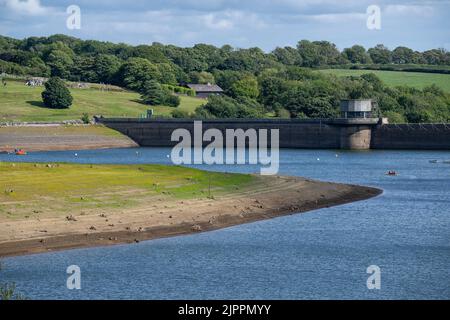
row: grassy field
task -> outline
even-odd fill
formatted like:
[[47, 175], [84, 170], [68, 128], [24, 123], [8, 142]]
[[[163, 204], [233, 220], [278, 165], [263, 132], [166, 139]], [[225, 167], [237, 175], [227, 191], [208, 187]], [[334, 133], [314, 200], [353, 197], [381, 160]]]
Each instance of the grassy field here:
[[[147, 109], [153, 108], [156, 116], [168, 116], [174, 108], [163, 106], [150, 107], [139, 102], [139, 93], [123, 91], [125, 92], [102, 91], [95, 89], [70, 89], [74, 99], [73, 104], [70, 109], [60, 110], [48, 109], [43, 106], [41, 97], [42, 87], [36, 87], [34, 88], [25, 86], [23, 82], [13, 81], [9, 81], [6, 87], [0, 86], [0, 122], [13, 121], [56, 121], [80, 119], [84, 112], [91, 116], [96, 115], [102, 115], [106, 117], [138, 117], [142, 114], [145, 114]], [[178, 109], [192, 113], [199, 106], [205, 103], [204, 100], [185, 96], [181, 96], [181, 104]]]
[[30, 216], [49, 217], [57, 215], [102, 209], [120, 209], [144, 203], [150, 205], [155, 203], [162, 198], [184, 199], [205, 198], [209, 196], [210, 183], [212, 196], [230, 192], [234, 192], [252, 184], [257, 178], [251, 175], [207, 172], [189, 168], [175, 166], [153, 165], [103, 165], [57, 164], [5, 163], [0, 163], [0, 218], [18, 219]]
[[342, 76], [358, 76], [367, 73], [375, 73], [383, 82], [389, 86], [396, 86], [405, 85], [421, 89], [430, 85], [435, 84], [444, 90], [450, 93], [450, 74], [438, 74], [414, 72], [381, 71], [373, 70], [360, 70], [338, 69], [326, 69], [318, 71], [335, 75], [339, 77]]

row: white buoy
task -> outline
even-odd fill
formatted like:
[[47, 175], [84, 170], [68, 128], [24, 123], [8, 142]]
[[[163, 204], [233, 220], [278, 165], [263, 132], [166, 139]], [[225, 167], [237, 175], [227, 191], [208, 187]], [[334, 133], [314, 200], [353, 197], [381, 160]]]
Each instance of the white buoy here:
[[317, 158], [317, 161], [320, 161], [320, 158]]
[[77, 153], [74, 154], [76, 158], [78, 155]]

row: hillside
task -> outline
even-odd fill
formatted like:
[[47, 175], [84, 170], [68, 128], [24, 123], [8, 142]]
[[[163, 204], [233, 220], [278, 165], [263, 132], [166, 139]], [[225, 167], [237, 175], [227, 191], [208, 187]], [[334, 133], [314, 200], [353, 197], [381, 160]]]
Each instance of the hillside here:
[[[0, 122], [20, 121], [33, 122], [58, 121], [80, 119], [85, 112], [90, 116], [96, 115], [100, 115], [112, 117], [137, 117], [146, 113], [147, 109], [153, 108], [156, 116], [168, 116], [175, 108], [160, 106], [152, 107], [140, 103], [140, 95], [134, 92], [128, 91], [119, 92], [115, 91], [103, 91], [96, 89], [70, 89], [74, 99], [73, 105], [68, 109], [64, 109], [58, 110], [45, 108], [42, 102], [41, 93], [44, 87], [29, 87], [25, 85], [23, 81], [8, 81], [6, 87], [0, 86]], [[177, 109], [186, 111], [192, 113], [196, 108], [204, 103], [204, 100], [185, 96], [181, 96], [181, 104]]]
[[385, 84], [391, 87], [398, 86], [408, 86], [422, 89], [433, 84], [450, 93], [450, 74], [436, 74], [432, 73], [410, 72], [387, 71], [373, 70], [361, 70], [339, 69], [325, 69], [318, 71], [323, 73], [336, 75], [337, 76], [360, 76], [369, 73], [373, 73], [379, 77]]

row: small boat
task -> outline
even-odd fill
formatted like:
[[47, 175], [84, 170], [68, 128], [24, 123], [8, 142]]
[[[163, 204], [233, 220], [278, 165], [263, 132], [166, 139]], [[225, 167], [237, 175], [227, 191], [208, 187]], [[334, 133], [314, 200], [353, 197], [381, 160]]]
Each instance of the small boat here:
[[429, 163], [434, 163], [432, 164], [438, 163], [438, 160], [430, 160]]
[[15, 154], [18, 155], [26, 155], [27, 153], [26, 151], [22, 149], [19, 149], [15, 151]]
[[386, 172], [386, 175], [391, 176], [396, 176], [399, 174], [395, 171], [391, 170], [390, 171], [389, 170], [387, 174]]

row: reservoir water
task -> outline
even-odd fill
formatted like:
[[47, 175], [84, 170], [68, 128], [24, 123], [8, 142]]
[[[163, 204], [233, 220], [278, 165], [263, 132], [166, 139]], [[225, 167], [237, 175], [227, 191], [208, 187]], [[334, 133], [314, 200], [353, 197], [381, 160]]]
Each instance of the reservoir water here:
[[[345, 152], [330, 150], [281, 150], [280, 174], [306, 177], [323, 180], [367, 185], [383, 188], [383, 195], [366, 201], [248, 224], [206, 233], [142, 242], [138, 244], [64, 251], [3, 259], [0, 282], [15, 282], [19, 291], [32, 299], [450, 299], [450, 164], [445, 164], [442, 160], [450, 160], [450, 152], [422, 151], [385, 151]], [[22, 158], [12, 155], [0, 155], [0, 161], [105, 163], [170, 163], [170, 149], [128, 149], [77, 151], [51, 152], [36, 152]], [[77, 264], [81, 269], [82, 290], [67, 290], [66, 285], [66, 267]], [[381, 290], [368, 290], [366, 283], [369, 276], [366, 271], [371, 264], [381, 268]], [[259, 172], [259, 166], [198, 166], [202, 169], [235, 172]], [[384, 175], [389, 170], [396, 170], [399, 174], [396, 178]], [[429, 160], [439, 160], [436, 164]]]

